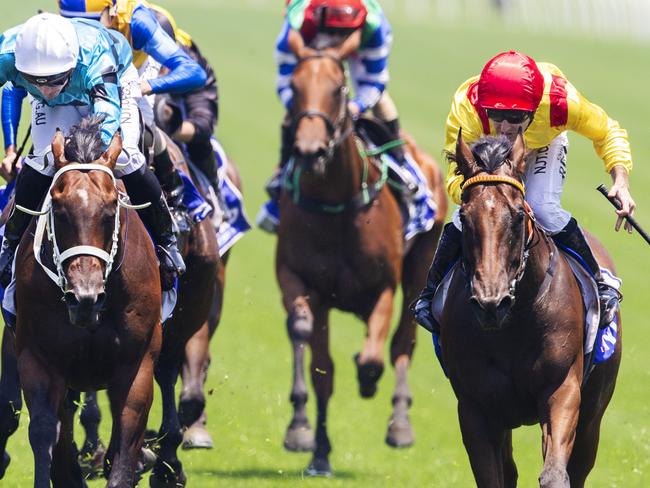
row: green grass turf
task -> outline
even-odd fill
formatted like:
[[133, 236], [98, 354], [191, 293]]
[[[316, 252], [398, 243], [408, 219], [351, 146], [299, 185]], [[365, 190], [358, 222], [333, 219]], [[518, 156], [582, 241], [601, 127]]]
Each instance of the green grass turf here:
[[[453, 393], [434, 358], [428, 335], [421, 331], [410, 378], [414, 399], [411, 416], [417, 439], [414, 448], [393, 451], [383, 443], [395, 377], [390, 367], [380, 382], [378, 396], [372, 401], [359, 399], [351, 357], [362, 345], [365, 327], [354, 319], [335, 312], [332, 317], [331, 346], [336, 367], [335, 391], [329, 413], [329, 430], [334, 449], [330, 458], [336, 476], [329, 480], [302, 480], [301, 472], [311, 456], [285, 452], [282, 448], [283, 433], [292, 413], [289, 401], [291, 354], [273, 270], [275, 240], [255, 229], [235, 247], [229, 264], [224, 317], [212, 344], [213, 361], [207, 384], [209, 427], [216, 443], [212, 451], [181, 453], [191, 487], [335, 486], [472, 486], [473, 480], [459, 432]], [[650, 195], [646, 192], [650, 181], [647, 116], [650, 112], [648, 47], [622, 42], [545, 35], [499, 27], [495, 19], [486, 19], [484, 25], [444, 25], [430, 15], [413, 23], [404, 16], [404, 2], [390, 2], [401, 7], [390, 11], [396, 38], [391, 60], [391, 92], [400, 110], [403, 123], [432, 154], [440, 156], [445, 118], [454, 89], [465, 79], [479, 71], [488, 58], [505, 49], [519, 49], [540, 60], [555, 62], [583, 94], [603, 107], [629, 131], [637, 167], [632, 175], [639, 220], [650, 226]], [[248, 212], [252, 219], [263, 199], [262, 185], [276, 163], [281, 107], [274, 94], [273, 42], [280, 26], [283, 0], [163, 0], [182, 26], [193, 34], [219, 74], [221, 113], [218, 135], [242, 172]], [[587, 485], [593, 487], [642, 487], [650, 485], [648, 386], [649, 375], [647, 313], [648, 248], [639, 237], [613, 233], [613, 210], [593, 188], [609, 180], [589, 142], [572, 134], [564, 202], [580, 222], [605, 242], [617, 262], [624, 285], [625, 350], [617, 389], [603, 424], [599, 458]], [[520, 486], [535, 486], [541, 469], [541, 438], [538, 426], [515, 431], [515, 454], [520, 474]], [[14, 460], [2, 488], [30, 486], [33, 461], [27, 437], [27, 414], [23, 414], [19, 431], [8, 444]], [[4, 8], [0, 26], [3, 30], [21, 21], [38, 8], [54, 10], [54, 0], [29, 0]], [[160, 409], [157, 403], [152, 411], [150, 426], [159, 425]], [[102, 425], [103, 439], [108, 440], [108, 421]], [[315, 408], [312, 394], [308, 407], [313, 416]]]

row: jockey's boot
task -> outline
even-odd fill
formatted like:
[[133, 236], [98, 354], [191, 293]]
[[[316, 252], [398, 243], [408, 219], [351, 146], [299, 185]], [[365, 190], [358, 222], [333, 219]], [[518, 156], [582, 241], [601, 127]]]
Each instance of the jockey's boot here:
[[153, 156], [155, 174], [166, 197], [168, 205], [172, 209], [180, 207], [182, 205], [184, 185], [181, 177], [178, 171], [175, 167], [167, 147], [161, 153]]
[[190, 230], [190, 225], [186, 215], [183, 203], [184, 191], [184, 182], [179, 172], [175, 167], [170, 155], [167, 147], [160, 153], [153, 156], [155, 174], [158, 179], [174, 222], [179, 233], [188, 233]]
[[462, 232], [456, 228], [453, 222], [446, 224], [439, 243], [431, 266], [428, 272], [426, 285], [417, 299], [410, 306], [411, 311], [414, 312], [417, 323], [429, 331], [438, 334], [440, 333], [440, 326], [434, 318], [432, 312], [432, 301], [437, 289], [453, 264], [461, 254]]
[[[0, 286], [6, 288], [12, 280], [12, 265], [16, 249], [33, 216], [19, 210], [14, 207], [11, 214], [5, 225], [4, 237], [0, 251]], [[17, 179], [15, 191], [15, 203], [31, 210], [36, 210], [44, 195], [52, 181], [52, 177], [47, 176], [40, 173], [28, 165], [24, 165]]]
[[[418, 189], [418, 182], [408, 169], [408, 163], [406, 159], [406, 154], [402, 145], [389, 149], [389, 152], [400, 166], [400, 172], [394, 172], [393, 177], [399, 180], [398, 182], [401, 188], [401, 195], [404, 202], [408, 205]], [[400, 132], [401, 128], [399, 118], [384, 122], [391, 135], [392, 142], [400, 140], [401, 136]]]
[[613, 320], [619, 308], [622, 297], [621, 293], [616, 289], [612, 287], [605, 282], [596, 259], [585, 237], [574, 218], [571, 218], [568, 224], [558, 233], [553, 236], [554, 240], [561, 246], [569, 249], [577, 254], [587, 266], [596, 281], [598, 288], [600, 307], [600, 328], [607, 327]]
[[137, 205], [150, 202], [151, 206], [138, 210], [138, 214], [149, 232], [156, 246], [156, 253], [160, 262], [161, 272], [161, 282], [163, 291], [169, 290], [173, 287], [175, 278], [185, 272], [186, 268], [181, 254], [178, 249], [176, 236], [174, 232], [172, 217], [159, 183], [155, 176], [147, 167], [144, 166], [138, 170], [122, 178], [131, 201]]
[[281, 127], [280, 163], [267, 183], [265, 188], [271, 200], [264, 203], [256, 218], [256, 225], [261, 229], [270, 233], [276, 233], [279, 222], [279, 201], [282, 190], [282, 177], [284, 168], [291, 157], [293, 150], [294, 137], [290, 122], [286, 118]]

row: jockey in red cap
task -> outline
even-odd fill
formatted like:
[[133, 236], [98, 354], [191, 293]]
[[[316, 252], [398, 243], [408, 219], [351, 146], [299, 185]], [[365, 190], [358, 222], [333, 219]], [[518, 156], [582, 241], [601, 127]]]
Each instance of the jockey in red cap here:
[[[351, 46], [347, 58], [351, 79], [355, 89], [355, 96], [349, 103], [349, 109], [354, 117], [368, 110], [385, 123], [392, 138], [399, 139], [399, 122], [397, 108], [385, 89], [389, 78], [388, 59], [392, 42], [392, 29], [377, 0], [290, 0], [287, 4], [285, 20], [276, 44], [276, 60], [278, 65], [277, 90], [280, 99], [287, 109], [291, 106], [293, 95], [290, 82], [292, 74], [301, 56], [310, 51], [334, 47]], [[280, 171], [276, 173], [267, 187], [273, 198], [264, 205], [257, 219], [257, 223], [263, 229], [273, 233], [279, 221], [277, 206], [274, 198], [278, 193]], [[282, 129], [282, 143], [280, 167], [289, 160], [293, 141], [289, 122], [286, 118]]]
[[[620, 299], [618, 291], [606, 284], [597, 261], [575, 219], [561, 206], [561, 196], [566, 175], [566, 157], [568, 149], [567, 131], [571, 130], [591, 139], [596, 151], [614, 182], [609, 194], [618, 198], [622, 205], [615, 228], [619, 230], [624, 216], [632, 214], [636, 206], [630, 194], [628, 174], [632, 167], [632, 159], [626, 131], [601, 108], [584, 98], [557, 67], [549, 63], [536, 63], [530, 56], [514, 51], [499, 54], [487, 62], [480, 75], [471, 78], [461, 85], [454, 96], [447, 120], [445, 151], [448, 155], [454, 155], [458, 135], [461, 127], [464, 140], [471, 143], [486, 135], [504, 135], [513, 141], [521, 130], [529, 151], [526, 178], [526, 200], [534, 211], [538, 223], [553, 237], [560, 247], [574, 251], [588, 267], [597, 282], [600, 296], [601, 326], [607, 326], [614, 318]], [[457, 208], [452, 221], [445, 227], [428, 277], [427, 284], [414, 306], [417, 321], [427, 329], [439, 334], [438, 327], [432, 315], [431, 304], [435, 291], [454, 261], [461, 253], [461, 223]], [[456, 164], [450, 159], [446, 188], [455, 203], [460, 203], [463, 176], [456, 173]], [[631, 233], [631, 228], [627, 222], [625, 228]]]

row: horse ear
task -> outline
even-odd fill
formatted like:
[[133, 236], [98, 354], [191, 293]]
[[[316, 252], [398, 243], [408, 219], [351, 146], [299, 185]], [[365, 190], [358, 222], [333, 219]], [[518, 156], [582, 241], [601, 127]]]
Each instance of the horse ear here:
[[362, 33], [362, 29], [358, 28], [351, 35], [346, 38], [336, 50], [338, 58], [345, 61], [348, 57], [352, 54], [358, 51], [360, 47], [361, 43]]
[[114, 169], [117, 160], [122, 150], [122, 139], [120, 131], [117, 131], [114, 135], [108, 148], [102, 155], [101, 158], [109, 168]]
[[469, 147], [465, 142], [462, 136], [462, 127], [459, 130], [456, 147], [456, 162], [460, 173], [467, 179], [477, 172], [477, 166], [472, 153]]
[[525, 174], [526, 156], [526, 150], [523, 132], [520, 128], [517, 136], [513, 145], [510, 155], [510, 159], [512, 163], [514, 169], [521, 175]]
[[63, 133], [58, 127], [51, 143], [51, 147], [55, 166], [57, 170], [64, 166], [68, 163], [66, 159], [64, 154], [65, 140]]

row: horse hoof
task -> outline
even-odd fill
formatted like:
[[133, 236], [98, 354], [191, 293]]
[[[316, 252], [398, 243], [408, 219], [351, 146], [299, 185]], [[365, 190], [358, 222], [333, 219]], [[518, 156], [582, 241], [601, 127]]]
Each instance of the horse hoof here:
[[404, 421], [395, 421], [391, 418], [388, 428], [385, 440], [386, 444], [394, 448], [406, 448], [412, 446], [415, 440], [412, 427], [408, 419]]
[[139, 476], [153, 469], [156, 463], [158, 458], [155, 452], [149, 448], [145, 447], [141, 447], [140, 457], [137, 464], [136, 472]]
[[179, 402], [178, 417], [182, 427], [190, 427], [199, 419], [205, 408], [205, 399], [203, 398], [198, 399], [194, 398], [189, 399], [183, 399]]
[[104, 459], [106, 451], [104, 445], [100, 442], [95, 446], [93, 446], [88, 444], [84, 445], [78, 455], [78, 460], [84, 479], [88, 479], [92, 480], [102, 478], [104, 475]]
[[0, 480], [3, 479], [3, 478], [10, 463], [11, 459], [10, 455], [5, 451], [3, 454], [3, 458], [1, 463], [0, 461]]
[[192, 426], [183, 433], [183, 438], [182, 447], [184, 450], [197, 449], [211, 449], [214, 447], [212, 438], [205, 428], [202, 426]]
[[169, 465], [165, 464], [163, 466], [163, 473], [161, 473], [154, 471], [149, 478], [150, 486], [152, 488], [182, 488], [186, 486], [186, 477], [181, 467], [181, 469], [175, 471], [170, 469]]
[[326, 458], [314, 458], [307, 467], [304, 471], [304, 476], [315, 477], [332, 477], [332, 471], [329, 462]]
[[307, 425], [289, 426], [285, 435], [284, 444], [285, 449], [291, 452], [312, 452], [315, 447], [314, 433], [308, 423]]
[[362, 364], [359, 364], [359, 354], [354, 355], [354, 361], [357, 367], [357, 374], [359, 385], [360, 396], [364, 398], [371, 398], [376, 394], [377, 388], [377, 383], [384, 371], [384, 367], [382, 363], [374, 362], [370, 362]]

